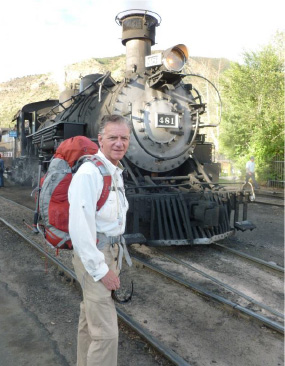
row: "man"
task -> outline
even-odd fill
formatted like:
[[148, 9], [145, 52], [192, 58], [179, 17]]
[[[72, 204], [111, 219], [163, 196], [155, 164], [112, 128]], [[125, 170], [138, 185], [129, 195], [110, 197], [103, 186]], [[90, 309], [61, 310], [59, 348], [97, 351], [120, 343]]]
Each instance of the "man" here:
[[[80, 313], [78, 331], [77, 366], [117, 366], [118, 338], [118, 329], [116, 308], [111, 295], [111, 290], [117, 290], [120, 286], [118, 263], [116, 261], [120, 255], [119, 251], [122, 247], [117, 236], [124, 234], [128, 204], [125, 196], [122, 175], [123, 170], [119, 161], [124, 157], [129, 145], [131, 127], [122, 116], [116, 115], [103, 116], [99, 129], [98, 140], [100, 148], [97, 154], [108, 170], [112, 177], [112, 187], [107, 200], [101, 209], [97, 211], [96, 206], [101, 194], [103, 186], [103, 176], [97, 167], [91, 162], [85, 162], [73, 177], [69, 190], [69, 201], [70, 205], [69, 218], [69, 231], [74, 249], [73, 263], [77, 277], [83, 291], [83, 300], [80, 306]], [[115, 241], [119, 245], [112, 245]]]
[[3, 187], [4, 187], [4, 175], [3, 177], [4, 169], [4, 162], [2, 158], [2, 156], [0, 153], [0, 188]]
[[249, 161], [246, 164], [246, 183], [248, 183], [250, 178], [251, 178], [252, 182], [254, 185], [255, 189], [257, 189], [259, 188], [257, 183], [255, 179], [255, 165], [254, 158], [255, 157], [251, 156]]

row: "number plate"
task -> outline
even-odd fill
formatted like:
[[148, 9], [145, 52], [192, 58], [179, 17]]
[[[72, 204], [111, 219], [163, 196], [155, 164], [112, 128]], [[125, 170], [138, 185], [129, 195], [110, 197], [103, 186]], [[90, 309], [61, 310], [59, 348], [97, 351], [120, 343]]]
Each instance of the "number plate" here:
[[145, 57], [145, 67], [150, 67], [157, 66], [162, 64], [162, 55], [163, 54], [160, 53], [151, 55]]
[[178, 128], [178, 115], [172, 114], [164, 114], [156, 113], [155, 127], [170, 128]]

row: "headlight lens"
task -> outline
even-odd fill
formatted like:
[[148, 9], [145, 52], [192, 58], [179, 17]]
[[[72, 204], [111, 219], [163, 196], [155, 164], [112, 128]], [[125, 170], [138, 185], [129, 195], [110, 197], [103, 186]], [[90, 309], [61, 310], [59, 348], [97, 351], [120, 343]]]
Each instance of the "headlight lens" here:
[[172, 71], [181, 71], [186, 62], [188, 57], [188, 53], [187, 49], [183, 44], [184, 48], [184, 50], [181, 46], [183, 45], [178, 45], [164, 52], [164, 54], [163, 63], [167, 70]]

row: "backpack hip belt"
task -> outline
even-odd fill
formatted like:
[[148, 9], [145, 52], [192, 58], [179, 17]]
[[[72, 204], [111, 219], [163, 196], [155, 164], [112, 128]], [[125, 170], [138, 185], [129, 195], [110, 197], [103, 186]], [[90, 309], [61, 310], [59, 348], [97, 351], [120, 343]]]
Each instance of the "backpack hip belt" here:
[[129, 266], [132, 266], [132, 261], [128, 252], [126, 244], [125, 239], [123, 235], [107, 237], [104, 233], [101, 233], [97, 232], [97, 239], [98, 243], [97, 246], [99, 250], [103, 248], [107, 243], [108, 245], [109, 243], [111, 252], [114, 258], [116, 258], [116, 255], [113, 249], [115, 245], [118, 245], [119, 251], [119, 253], [117, 259], [117, 264], [119, 269], [121, 270], [122, 266], [122, 260], [124, 256], [126, 261]]

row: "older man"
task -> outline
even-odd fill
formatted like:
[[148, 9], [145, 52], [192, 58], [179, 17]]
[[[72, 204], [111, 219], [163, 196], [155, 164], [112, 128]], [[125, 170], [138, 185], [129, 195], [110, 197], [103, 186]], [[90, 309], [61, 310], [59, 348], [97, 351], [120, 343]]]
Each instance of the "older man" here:
[[96, 207], [103, 188], [103, 176], [97, 167], [91, 162], [85, 162], [73, 177], [69, 190], [69, 201], [70, 205], [69, 218], [69, 231], [74, 249], [73, 263], [77, 277], [83, 290], [83, 300], [80, 306], [80, 314], [78, 330], [77, 366], [117, 366], [118, 333], [117, 315], [113, 299], [111, 297], [111, 291], [120, 288], [119, 271], [116, 260], [121, 246], [120, 239], [125, 230], [126, 216], [128, 205], [125, 195], [122, 175], [123, 169], [120, 163], [128, 148], [131, 130], [129, 123], [120, 115], [108, 115], [103, 118], [99, 130], [98, 139], [100, 147], [97, 155], [112, 177], [112, 187], [107, 200], [101, 209], [97, 212]]

